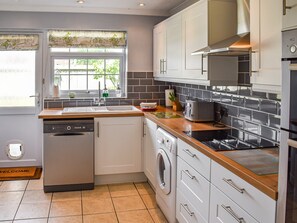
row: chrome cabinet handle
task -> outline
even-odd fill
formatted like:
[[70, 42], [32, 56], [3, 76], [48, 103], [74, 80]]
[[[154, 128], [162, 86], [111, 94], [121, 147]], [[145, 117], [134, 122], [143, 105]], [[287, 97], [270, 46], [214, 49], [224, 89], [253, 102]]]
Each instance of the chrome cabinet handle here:
[[287, 9], [291, 9], [292, 7], [291, 6], [287, 6], [286, 1], [287, 0], [283, 0], [283, 15], [286, 15], [286, 11]]
[[167, 71], [167, 62], [164, 58], [163, 63], [163, 73], [165, 73], [166, 75]]
[[189, 208], [187, 204], [181, 204], [182, 206], [186, 211], [189, 215], [189, 216], [193, 216], [194, 215], [194, 211], [193, 213]]
[[144, 138], [146, 134], [145, 127], [146, 125], [144, 121], [143, 122], [143, 136]]
[[234, 182], [230, 179], [223, 178], [223, 181], [227, 183], [229, 185], [236, 190], [241, 193], [242, 193], [246, 190], [244, 188], [240, 188], [234, 184]]
[[160, 69], [160, 74], [162, 74], [162, 59], [160, 59], [160, 66], [159, 71]]
[[288, 146], [290, 146], [294, 148], [297, 148], [297, 141], [290, 139], [288, 139], [287, 142]]
[[99, 136], [99, 126], [100, 128], [99, 124], [99, 120], [97, 123], [97, 136], [99, 139], [100, 134]]
[[190, 170], [186, 170], [184, 171], [191, 179], [195, 179], [196, 177], [192, 175], [189, 171]]
[[204, 70], [204, 59], [203, 61], [204, 57], [205, 56], [201, 55], [201, 73], [202, 75], [208, 71], [206, 70]]
[[[251, 51], [250, 55], [251, 61], [251, 73], [258, 73], [260, 69], [260, 59], [258, 55], [258, 52], [256, 51]], [[256, 65], [253, 65], [254, 64]]]
[[191, 153], [188, 149], [184, 149], [183, 151], [193, 158], [196, 157], [196, 154]]
[[245, 222], [243, 217], [238, 217], [236, 213], [234, 212], [230, 206], [226, 206], [222, 204], [221, 207], [234, 218], [237, 222], [242, 223], [244, 223]]

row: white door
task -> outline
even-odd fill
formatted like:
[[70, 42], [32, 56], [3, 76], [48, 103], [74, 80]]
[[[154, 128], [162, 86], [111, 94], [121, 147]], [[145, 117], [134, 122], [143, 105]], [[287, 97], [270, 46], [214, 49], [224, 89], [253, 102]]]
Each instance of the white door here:
[[42, 34], [35, 34], [35, 44], [39, 45], [38, 49], [14, 50], [10, 50], [0, 49], [0, 136], [0, 167], [31, 166], [42, 166], [42, 121], [37, 118], [41, 108], [42, 62]]

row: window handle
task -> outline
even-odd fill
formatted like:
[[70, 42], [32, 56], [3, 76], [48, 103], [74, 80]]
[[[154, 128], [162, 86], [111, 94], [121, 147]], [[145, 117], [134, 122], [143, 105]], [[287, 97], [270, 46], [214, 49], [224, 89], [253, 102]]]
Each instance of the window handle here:
[[38, 93], [34, 94], [36, 95], [31, 95], [28, 97], [32, 98], [35, 97], [33, 98], [37, 98], [37, 104], [39, 107], [40, 103], [40, 94]]

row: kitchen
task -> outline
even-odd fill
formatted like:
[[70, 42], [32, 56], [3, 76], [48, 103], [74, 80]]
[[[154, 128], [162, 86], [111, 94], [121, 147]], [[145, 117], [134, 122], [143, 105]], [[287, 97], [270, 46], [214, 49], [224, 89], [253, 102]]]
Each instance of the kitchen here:
[[[293, 113], [288, 111], [290, 94], [286, 91], [286, 100], [281, 95], [282, 56], [282, 29], [294, 29], [296, 22], [296, 9], [294, 1], [288, 1], [282, 26], [283, 2], [278, 1], [271, 5], [269, 1], [243, 1], [249, 9], [250, 20], [245, 15], [238, 20], [250, 25], [237, 32], [237, 11], [236, 1], [223, 0], [218, 1], [177, 1], [170, 6], [146, 9], [151, 4], [146, 1], [144, 6], [132, 6], [127, 10], [102, 8], [97, 9], [87, 1], [81, 5], [70, 8], [62, 5], [45, 8], [40, 5], [11, 5], [6, 1], [1, 2], [0, 24], [2, 36], [6, 37], [13, 34], [30, 35], [30, 49], [17, 51], [29, 58], [30, 51], [34, 51], [34, 74], [29, 81], [16, 75], [13, 89], [25, 89], [30, 106], [12, 107], [5, 93], [12, 92], [5, 81], [10, 79], [4, 76], [1, 87], [4, 98], [1, 108], [0, 167], [31, 166], [43, 166], [43, 181], [39, 187], [43, 208], [28, 201], [26, 193], [34, 193], [29, 189], [34, 181], [16, 181], [23, 187], [12, 192], [9, 188], [9, 181], [0, 182], [1, 197], [0, 222], [62, 222], [67, 220], [82, 222], [107, 222], [107, 215], [115, 222], [146, 222], [165, 222], [165, 216], [169, 222], [230, 222], [294, 222], [294, 211], [288, 211], [285, 221], [287, 169], [286, 141], [289, 136], [280, 132], [280, 126], [288, 130], [287, 124]], [[222, 129], [222, 127], [202, 122], [191, 122], [181, 117], [169, 119], [158, 118], [152, 113], [143, 113], [130, 105], [139, 106], [141, 102], [165, 105], [165, 89], [173, 88], [182, 105], [194, 106], [192, 100], [198, 99], [214, 104], [214, 119], [232, 128], [230, 135], [247, 145], [256, 149], [217, 152], [201, 139], [194, 139], [197, 131]], [[60, 156], [47, 163], [50, 156], [42, 145], [47, 145], [46, 134], [61, 134], [61, 132], [51, 132], [55, 124], [62, 126], [65, 117], [72, 119], [95, 120], [88, 130], [94, 137], [95, 150], [90, 159], [77, 165], [77, 162], [66, 162], [69, 151], [58, 151]], [[110, 208], [93, 212], [84, 207], [84, 197], [88, 190], [69, 192], [57, 192], [68, 188], [50, 187], [45, 195], [47, 179], [58, 178], [60, 168], [58, 158], [72, 167], [86, 165], [95, 166], [94, 192], [110, 194], [104, 198], [105, 205], [99, 205], [99, 200], [92, 200], [94, 206]], [[237, 50], [220, 55], [207, 52], [196, 52], [207, 46], [209, 51], [218, 39], [223, 40], [236, 34], [242, 34], [249, 29], [251, 52]], [[94, 35], [112, 35], [103, 43], [103, 48], [116, 45], [117, 49], [94, 52], [64, 51], [73, 31], [77, 31], [74, 41]], [[281, 171], [278, 191], [275, 156], [263, 152], [280, 144], [280, 155]], [[9, 63], [10, 50], [1, 49], [1, 65], [5, 75], [5, 69], [12, 70], [19, 60]], [[59, 202], [66, 204], [70, 200], [78, 211], [59, 216]], [[121, 209], [121, 202], [126, 203], [129, 197], [141, 206], [131, 210]], [[287, 37], [292, 55], [286, 56], [286, 65], [294, 72], [295, 66], [288, 64], [294, 53], [294, 39]], [[75, 123], [67, 124], [62, 128], [72, 127], [71, 134], [81, 134], [85, 124], [80, 123], [78, 127]], [[251, 169], [259, 156], [264, 156], [264, 165], [275, 168]], [[73, 68], [86, 73], [71, 73], [73, 58], [79, 59]], [[205, 185], [202, 189], [191, 182], [192, 177]], [[246, 157], [253, 157], [253, 161], [243, 162], [242, 152], [246, 152]], [[11, 194], [15, 193], [20, 199], [4, 201]], [[157, 112], [173, 112], [169, 108], [158, 107]], [[66, 108], [83, 108], [79, 114]], [[199, 158], [202, 164], [191, 161], [190, 157]], [[58, 80], [60, 90], [55, 92], [55, 80]], [[8, 153], [18, 146], [17, 155]], [[227, 8], [228, 16], [219, 14]], [[172, 152], [164, 154], [168, 145]], [[57, 168], [49, 178], [49, 170]], [[93, 74], [96, 69], [100, 70], [100, 75]], [[116, 64], [117, 69], [112, 69], [110, 64]], [[286, 79], [285, 86], [290, 86], [290, 82]], [[114, 42], [115, 35], [122, 36]], [[87, 80], [89, 73], [95, 77]], [[153, 190], [158, 194], [156, 202]], [[12, 209], [6, 212], [8, 203]], [[98, 97], [98, 87], [102, 94]], [[164, 131], [156, 131], [159, 126]], [[36, 211], [26, 212], [26, 208]], [[79, 140], [72, 148], [83, 141]], [[174, 164], [167, 169], [168, 163]], [[147, 178], [153, 189], [146, 182]], [[82, 151], [79, 156], [86, 155]], [[97, 108], [91, 111], [87, 108]], [[77, 196], [83, 199], [78, 201]]]

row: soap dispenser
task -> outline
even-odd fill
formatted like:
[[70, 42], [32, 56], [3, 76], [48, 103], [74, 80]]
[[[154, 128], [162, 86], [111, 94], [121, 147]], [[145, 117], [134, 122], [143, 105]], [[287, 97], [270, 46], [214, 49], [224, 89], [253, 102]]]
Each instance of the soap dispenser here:
[[117, 97], [121, 97], [121, 89], [118, 83], [117, 88], [115, 92], [116, 96]]
[[102, 98], [107, 98], [109, 95], [108, 89], [106, 87], [106, 83], [105, 86], [103, 90], [102, 96], [104, 97]]

